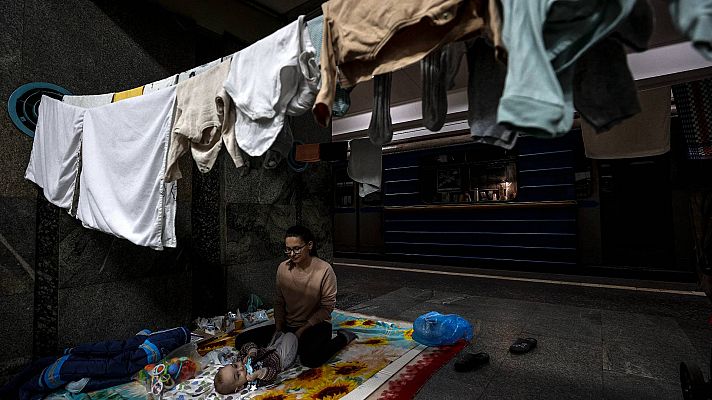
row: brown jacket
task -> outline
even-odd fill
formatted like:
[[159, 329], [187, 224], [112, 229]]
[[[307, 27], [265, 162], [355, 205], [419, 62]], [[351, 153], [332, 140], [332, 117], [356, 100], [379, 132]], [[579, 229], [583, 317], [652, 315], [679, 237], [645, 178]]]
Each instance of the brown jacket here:
[[445, 44], [462, 38], [483, 28], [482, 9], [488, 7], [485, 0], [331, 0], [322, 5], [324, 20], [321, 60], [321, 73], [322, 85], [313, 110], [318, 123], [325, 126], [329, 123], [337, 80], [337, 66], [341, 85], [349, 87], [372, 78], [372, 76], [394, 71], [417, 62], [433, 50]]

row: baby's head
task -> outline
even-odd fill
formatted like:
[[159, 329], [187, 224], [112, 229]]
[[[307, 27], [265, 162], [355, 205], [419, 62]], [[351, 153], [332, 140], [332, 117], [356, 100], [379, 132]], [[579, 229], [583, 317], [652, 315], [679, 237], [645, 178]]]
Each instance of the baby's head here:
[[247, 382], [247, 374], [245, 369], [241, 362], [225, 366], [219, 369], [214, 379], [214, 385], [217, 392], [224, 395], [235, 393], [244, 387]]

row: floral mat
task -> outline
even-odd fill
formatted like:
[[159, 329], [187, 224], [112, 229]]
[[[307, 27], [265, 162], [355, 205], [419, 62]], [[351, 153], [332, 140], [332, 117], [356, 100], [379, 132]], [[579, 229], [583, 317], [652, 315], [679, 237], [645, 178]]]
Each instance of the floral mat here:
[[[256, 391], [245, 390], [233, 395], [218, 395], [213, 388], [213, 379], [220, 365], [209, 365], [196, 378], [182, 383], [163, 395], [163, 399], [189, 400], [299, 400], [303, 399], [320, 400], [406, 399], [414, 396], [417, 391], [433, 373], [452, 358], [464, 345], [435, 348], [429, 348], [412, 341], [412, 323], [379, 320], [374, 317], [336, 310], [331, 316], [334, 329], [348, 329], [357, 334], [358, 338], [321, 367], [310, 369], [299, 365], [281, 373], [274, 384]], [[147, 399], [145, 388], [136, 382], [86, 394], [70, 395], [65, 392], [51, 398], [80, 399]]]

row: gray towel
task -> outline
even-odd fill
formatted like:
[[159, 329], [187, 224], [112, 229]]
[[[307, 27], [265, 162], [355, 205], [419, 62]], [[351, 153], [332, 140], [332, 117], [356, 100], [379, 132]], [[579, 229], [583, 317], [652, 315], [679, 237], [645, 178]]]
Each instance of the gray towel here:
[[359, 196], [364, 197], [369, 194], [380, 190], [382, 177], [382, 146], [373, 144], [368, 138], [350, 140], [350, 146], [351, 150], [348, 160], [347, 172], [350, 178], [359, 184]]

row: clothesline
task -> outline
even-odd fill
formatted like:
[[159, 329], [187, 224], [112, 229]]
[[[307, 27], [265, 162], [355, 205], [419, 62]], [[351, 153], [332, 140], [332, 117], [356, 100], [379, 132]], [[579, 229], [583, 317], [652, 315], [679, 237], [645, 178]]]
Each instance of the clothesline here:
[[[378, 0], [330, 0], [322, 5], [323, 15], [306, 22], [303, 16], [265, 38], [233, 54], [170, 77], [120, 93], [88, 96], [65, 96], [64, 102], [42, 100], [27, 178], [42, 187], [47, 198], [81, 220], [84, 225], [156, 249], [175, 246], [176, 181], [181, 175], [176, 163], [180, 156], [189, 151], [201, 172], [210, 171], [223, 145], [237, 168], [249, 168], [250, 158], [265, 155], [264, 167], [273, 168], [291, 151], [293, 139], [288, 118], [312, 111], [318, 124], [327, 125], [338, 106], [337, 82], [349, 87], [374, 77], [375, 93], [369, 138], [352, 141], [348, 173], [358, 184], [361, 197], [380, 188], [382, 146], [392, 140], [390, 101], [391, 72], [420, 61], [423, 80], [423, 122], [428, 129], [438, 130], [447, 112], [447, 89], [463, 57], [468, 64], [468, 121], [473, 141], [512, 148], [520, 132], [543, 138], [559, 137], [570, 131], [575, 107], [595, 132], [607, 130], [641, 111], [634, 82], [627, 65], [624, 44], [635, 51], [646, 50], [654, 19], [647, 0], [580, 1], [588, 7], [559, 7], [557, 2], [544, 12], [540, 0], [490, 0], [489, 15], [479, 15], [476, 1], [457, 0], [402, 2]], [[694, 13], [701, 2], [712, 6], [712, 1], [673, 0], [680, 8], [676, 21], [682, 31], [698, 22], [712, 25], [712, 18], [705, 19]], [[712, 58], [710, 37], [692, 37], [701, 53]], [[652, 149], [637, 149], [638, 157]], [[662, 140], [664, 152], [670, 141]]]

